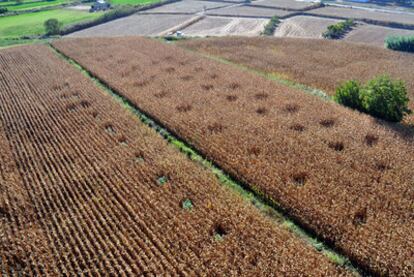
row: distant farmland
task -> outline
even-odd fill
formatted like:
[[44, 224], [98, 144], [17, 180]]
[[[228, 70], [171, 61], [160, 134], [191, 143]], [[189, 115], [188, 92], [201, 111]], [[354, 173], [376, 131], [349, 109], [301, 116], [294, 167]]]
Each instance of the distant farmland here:
[[[299, 222], [339, 249], [364, 269], [377, 274], [402, 275], [412, 275], [413, 226], [411, 215], [412, 210], [414, 151], [413, 142], [398, 136], [394, 130], [380, 124], [370, 117], [275, 83], [252, 74], [243, 72], [229, 65], [220, 64], [187, 52], [176, 47], [163, 45], [158, 42], [137, 38], [113, 39], [84, 39], [56, 41], [54, 46], [76, 61], [119, 93], [193, 146], [232, 175], [247, 184], [252, 190], [278, 205]], [[385, 233], [387, 239], [380, 239]]]

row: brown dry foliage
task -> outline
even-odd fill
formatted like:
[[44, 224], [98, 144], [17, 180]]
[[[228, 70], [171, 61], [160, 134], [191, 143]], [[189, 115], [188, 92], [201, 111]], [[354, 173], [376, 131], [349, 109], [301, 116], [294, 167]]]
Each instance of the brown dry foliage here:
[[[406, 84], [410, 100], [410, 108], [414, 109], [414, 55], [396, 52], [376, 47], [332, 40], [285, 38], [216, 38], [201, 40], [192, 40], [180, 42], [181, 46], [207, 54], [217, 56], [251, 68], [269, 73], [275, 73], [285, 78], [321, 89], [332, 95], [339, 84], [347, 80], [353, 79], [365, 82], [378, 75], [387, 74], [394, 78], [403, 80]], [[407, 122], [414, 123], [414, 115], [406, 118]]]
[[[0, 127], [1, 195], [2, 215], [7, 214], [5, 221], [1, 219], [2, 240], [0, 256], [2, 274], [47, 275], [44, 260], [52, 255], [52, 261], [47, 264], [51, 276], [67, 275], [120, 276], [218, 276], [243, 275], [254, 276], [287, 275], [296, 276], [308, 274], [316, 276], [348, 275], [291, 233], [265, 218], [252, 206], [220, 185], [212, 173], [189, 160], [182, 154], [168, 146], [167, 142], [106, 94], [96, 88], [94, 84], [68, 63], [59, 58], [45, 46], [29, 46], [0, 51]], [[18, 215], [21, 209], [15, 205], [24, 206], [23, 216], [34, 216], [42, 237], [38, 237]], [[49, 252], [41, 253], [28, 251], [31, 241], [33, 237], [46, 246]], [[189, 198], [195, 207], [190, 211], [182, 209], [181, 202]], [[4, 187], [3, 177], [10, 172], [16, 179], [8, 178], [9, 186]], [[224, 236], [223, 241], [214, 241], [215, 232]], [[168, 181], [161, 186], [157, 180], [163, 177]], [[6, 158], [9, 164], [5, 167], [3, 162]], [[67, 111], [68, 103], [74, 109]], [[22, 198], [15, 202], [13, 198]]]
[[[114, 88], [142, 109], [189, 142], [232, 175], [249, 184], [254, 184], [254, 189], [276, 201], [303, 224], [339, 248], [360, 265], [375, 273], [405, 276], [413, 275], [414, 247], [413, 201], [414, 197], [413, 181], [414, 153], [413, 143], [402, 138], [393, 131], [381, 125], [370, 117], [289, 88], [246, 72], [242, 72], [232, 66], [215, 62], [178, 48], [142, 38], [84, 39], [55, 41], [54, 45]], [[118, 66], [112, 60], [103, 58], [109, 53], [141, 66], [131, 74], [132, 78], [121, 78], [117, 73], [126, 65]], [[148, 87], [138, 90], [130, 85], [138, 78], [144, 79], [156, 75]], [[176, 112], [176, 105], [184, 100], [192, 105], [191, 111], [183, 113]], [[207, 93], [201, 87], [212, 73], [220, 77], [208, 81], [215, 89]], [[175, 74], [164, 75], [162, 68], [175, 65], [177, 69]], [[209, 127], [218, 122], [223, 126], [220, 132], [209, 132]], [[265, 101], [254, 97], [258, 92], [265, 92], [269, 95]], [[164, 90], [168, 90], [168, 97], [160, 99], [154, 95]], [[192, 82], [183, 82], [179, 77], [192, 74]], [[367, 145], [367, 137], [378, 137], [375, 144]], [[378, 170], [377, 163], [384, 163], [388, 165], [386, 170]], [[229, 88], [235, 81], [239, 84], [236, 90]], [[230, 93], [238, 97], [227, 102]], [[181, 61], [186, 61], [186, 66], [177, 67]], [[173, 55], [173, 59], [166, 60], [165, 55]], [[96, 55], [87, 55], [88, 51]]]

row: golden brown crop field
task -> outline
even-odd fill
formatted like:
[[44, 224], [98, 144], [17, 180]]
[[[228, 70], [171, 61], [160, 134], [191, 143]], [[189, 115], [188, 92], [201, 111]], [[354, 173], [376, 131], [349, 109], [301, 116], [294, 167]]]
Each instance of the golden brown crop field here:
[[97, 88], [93, 82], [45, 45], [19, 47], [0, 51], [0, 276], [259, 276], [267, 276], [274, 274], [280, 276], [335, 276], [349, 274], [289, 231], [265, 217], [254, 207], [220, 184], [214, 175], [173, 148], [152, 129], [142, 123], [108, 94]]
[[248, 72], [244, 72], [231, 65], [220, 63], [182, 49], [153, 40], [132, 37], [112, 39], [85, 39], [61, 40], [53, 43], [54, 47], [76, 61], [87, 70], [194, 147], [229, 173], [283, 208], [292, 217], [343, 252], [361, 267], [374, 274], [396, 276], [409, 276], [414, 274], [414, 226], [413, 222], [414, 176], [414, 145], [411, 139], [399, 134], [396, 130], [384, 125], [370, 117], [294, 89], [290, 88]]
[[[414, 110], [414, 55], [396, 52], [376, 47], [338, 41], [314, 39], [284, 38], [262, 38], [215, 38], [199, 40], [192, 40], [180, 42], [181, 46], [210, 55], [220, 57], [238, 64], [242, 64], [251, 68], [269, 73], [275, 73], [283, 77], [294, 81], [321, 89], [330, 94], [334, 93], [337, 86], [342, 82], [352, 79], [364, 82], [378, 75], [387, 74], [394, 78], [403, 80], [406, 84], [410, 100], [410, 107]], [[414, 123], [414, 114], [406, 119], [409, 123]]]

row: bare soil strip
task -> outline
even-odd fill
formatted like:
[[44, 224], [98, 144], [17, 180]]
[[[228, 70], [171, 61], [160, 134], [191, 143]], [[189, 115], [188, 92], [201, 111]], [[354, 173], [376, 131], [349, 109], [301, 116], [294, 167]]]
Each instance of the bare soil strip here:
[[320, 5], [319, 3], [315, 3], [303, 1], [281, 0], [257, 0], [259, 1], [254, 1], [249, 4], [248, 5], [248, 6], [259, 7], [267, 8], [280, 9], [291, 10], [302, 11], [311, 9], [317, 7], [321, 6]]
[[110, 37], [127, 36], [138, 35], [155, 36], [165, 32], [175, 27], [198, 17], [194, 15], [164, 15], [139, 14], [135, 14], [130, 16], [86, 29], [72, 33], [67, 37]]
[[344, 8], [328, 6], [306, 12], [306, 14], [317, 16], [321, 16], [334, 18], [338, 19], [345, 18], [350, 18], [366, 22], [367, 23], [382, 25], [392, 27], [398, 27], [403, 28], [414, 29], [414, 14], [409, 14], [405, 13], [403, 14], [373, 11], [362, 10], [360, 9]]
[[205, 18], [190, 26], [181, 30], [185, 36], [226, 36], [230, 35], [247, 36], [255, 36], [260, 35], [268, 21], [268, 19], [261, 19], [239, 18], [215, 17], [205, 17]]
[[246, 6], [238, 6], [236, 7], [226, 7], [209, 11], [206, 11], [208, 15], [220, 16], [237, 17], [244, 17], [259, 18], [257, 17], [270, 18], [276, 16], [283, 18], [290, 16], [296, 12], [281, 10], [272, 9], [256, 7]]
[[356, 27], [344, 37], [345, 42], [346, 41], [357, 43], [367, 44], [384, 48], [385, 41], [388, 36], [414, 36], [414, 30], [406, 30], [402, 29], [377, 26], [366, 24], [358, 24], [358, 26]]
[[[224, 65], [158, 42], [139, 38], [123, 38], [114, 43], [112, 39], [70, 40], [58, 41], [53, 44], [103, 81], [193, 146], [232, 175], [247, 184], [259, 194], [277, 202], [294, 218], [342, 251], [360, 266], [372, 273], [409, 276], [413, 274], [413, 221], [412, 216], [414, 148], [412, 143], [400, 137], [368, 116], [354, 112], [334, 104], [280, 85], [251, 74], [242, 72], [229, 65]], [[109, 52], [114, 57], [109, 60], [104, 58]]]
[[326, 31], [328, 26], [339, 22], [339, 20], [332, 19], [326, 18], [322, 18], [311, 16], [294, 16], [284, 20], [280, 23], [275, 31], [274, 36], [279, 37], [290, 37], [313, 38], [322, 38], [322, 34]]

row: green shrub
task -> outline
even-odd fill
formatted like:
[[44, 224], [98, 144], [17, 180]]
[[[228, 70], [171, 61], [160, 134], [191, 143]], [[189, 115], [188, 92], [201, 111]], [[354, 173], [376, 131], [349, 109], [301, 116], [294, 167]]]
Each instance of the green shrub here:
[[396, 122], [401, 121], [406, 114], [410, 114], [411, 112], [408, 108], [408, 104], [409, 100], [405, 86], [405, 84], [401, 81], [394, 81], [388, 76], [384, 75], [373, 79], [364, 86], [361, 86], [357, 81], [348, 81], [338, 87], [334, 99], [338, 103], [385, 120]]
[[328, 26], [327, 31], [326, 31], [321, 35], [325, 38], [330, 39], [339, 39], [345, 35], [348, 31], [350, 31], [355, 24], [353, 20], [351, 19], [347, 19], [346, 21], [335, 23], [337, 24], [330, 25]]
[[362, 102], [360, 97], [361, 93], [361, 87], [360, 83], [354, 80], [351, 80], [346, 82], [337, 88], [336, 93], [334, 96], [334, 100], [339, 103], [345, 106], [347, 106], [351, 108], [359, 110], [363, 110]]
[[8, 9], [4, 7], [0, 7], [0, 14], [7, 13], [8, 11]]
[[385, 42], [385, 46], [389, 49], [400, 51], [410, 52], [414, 52], [414, 36], [391, 36], [386, 38]]
[[361, 97], [364, 108], [369, 114], [389, 121], [398, 122], [402, 120], [405, 115], [412, 112], [408, 109], [408, 104], [409, 100], [405, 86], [405, 84], [401, 81], [393, 81], [389, 76], [385, 76], [380, 76], [368, 82], [364, 88]]
[[49, 19], [45, 21], [44, 24], [47, 36], [48, 35], [57, 35], [60, 33], [60, 29], [61, 25], [59, 21], [56, 19]]
[[272, 36], [276, 28], [280, 22], [279, 18], [277, 16], [273, 16], [270, 20], [266, 25], [262, 34], [268, 36]]

